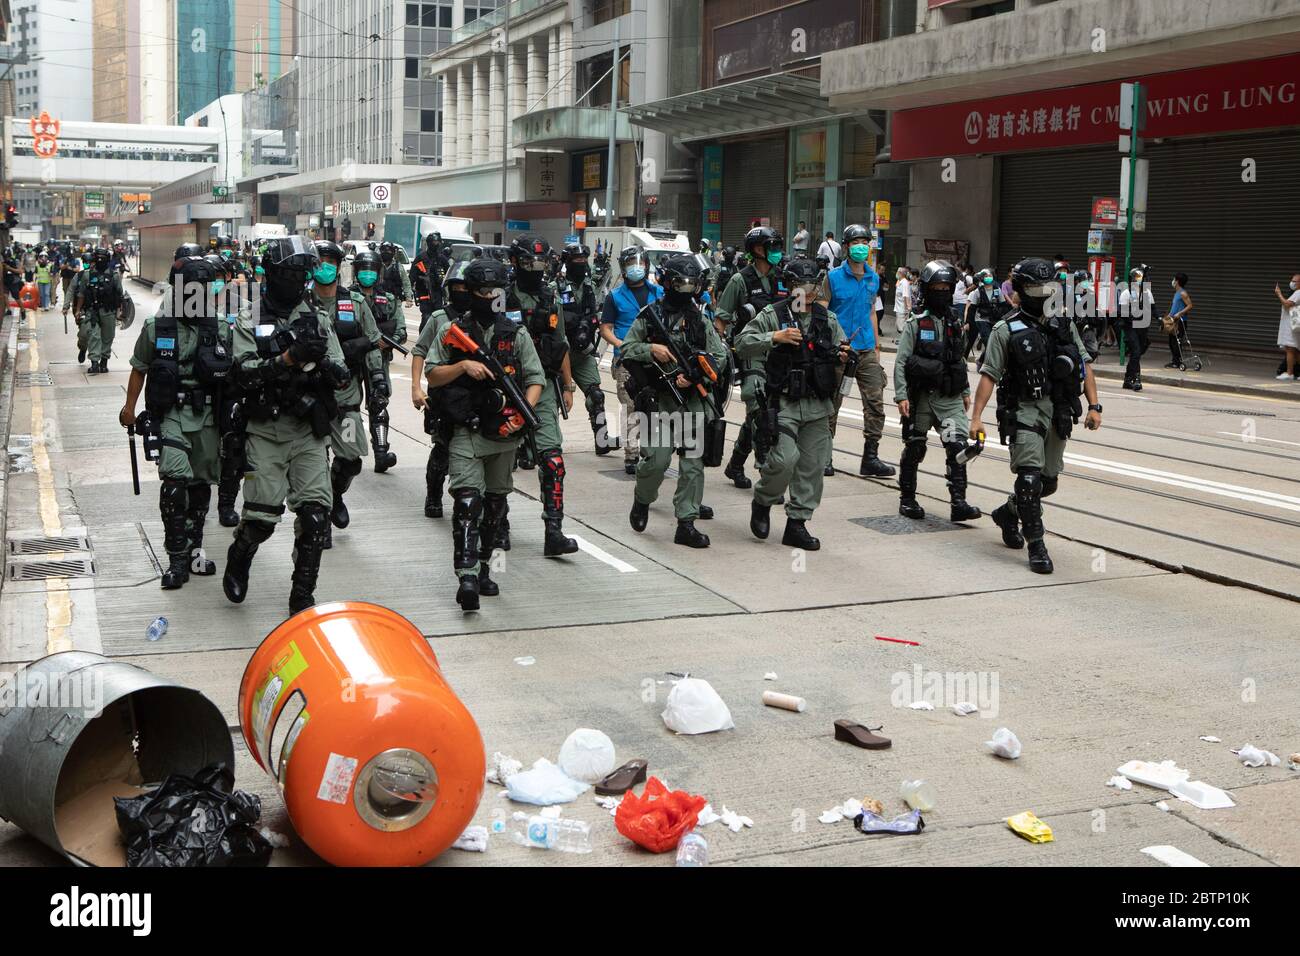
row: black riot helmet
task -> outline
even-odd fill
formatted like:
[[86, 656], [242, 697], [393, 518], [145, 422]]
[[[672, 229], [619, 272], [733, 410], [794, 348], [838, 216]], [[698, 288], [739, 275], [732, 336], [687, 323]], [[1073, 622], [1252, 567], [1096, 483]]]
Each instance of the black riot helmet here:
[[770, 227], [759, 226], [749, 230], [744, 237], [744, 250], [752, 257], [757, 257], [755, 250], [760, 245], [765, 248], [765, 253], [784, 251], [784, 240], [780, 233]]
[[809, 312], [815, 299], [816, 289], [824, 273], [823, 267], [815, 261], [806, 257], [798, 257], [785, 260], [779, 268], [782, 281], [791, 292], [792, 303], [798, 311]]
[[570, 282], [575, 284], [583, 282], [589, 274], [589, 267], [588, 262], [591, 250], [585, 245], [576, 243], [566, 243], [561, 253], [560, 259], [563, 264], [565, 276]]
[[1042, 318], [1048, 302], [1053, 296], [1061, 296], [1061, 288], [1056, 269], [1051, 260], [1035, 257], [1022, 260], [1012, 267], [1011, 286], [1018, 296], [1020, 311], [1033, 318]]
[[439, 232], [435, 231], [425, 236], [425, 247], [428, 254], [433, 255], [438, 251], [441, 245], [441, 236]]
[[390, 263], [395, 259], [396, 247], [394, 243], [390, 241], [382, 241], [379, 246], [379, 252], [381, 260], [385, 264]]
[[176, 249], [174, 255], [174, 260], [181, 260], [192, 257], [203, 256], [204, 252], [201, 246], [198, 243], [190, 242], [180, 244]]
[[568, 263], [573, 259], [578, 257], [587, 258], [590, 256], [590, 248], [580, 243], [572, 242], [565, 244], [561, 252], [561, 262]]
[[358, 285], [364, 288], [372, 288], [376, 282], [366, 283], [361, 280], [361, 272], [373, 272], [376, 276], [376, 281], [379, 274], [382, 270], [382, 264], [379, 254], [374, 251], [366, 249], [358, 252], [353, 258], [353, 274]]
[[219, 275], [218, 268], [205, 257], [199, 256], [191, 256], [181, 260], [172, 277], [172, 295], [171, 314], [178, 319], [196, 318], [207, 314], [208, 287]]
[[545, 270], [551, 250], [549, 243], [545, 238], [531, 234], [518, 237], [511, 242], [509, 253], [510, 258], [518, 270], [541, 272]]
[[219, 278], [225, 276], [229, 269], [229, 263], [221, 258], [218, 254], [210, 253], [201, 257], [207, 262], [214, 272], [214, 278]]
[[302, 300], [308, 274], [320, 261], [320, 256], [312, 243], [299, 235], [268, 239], [261, 263], [265, 274], [265, 296], [276, 311], [287, 312]]
[[842, 236], [842, 244], [846, 250], [851, 242], [858, 240], [865, 240], [870, 241], [872, 238], [870, 230], [860, 224], [851, 224], [844, 229]]
[[92, 254], [92, 264], [96, 267], [102, 269], [106, 267], [111, 260], [112, 254], [110, 249], [106, 247], [100, 246], [95, 248]]
[[335, 242], [328, 240], [317, 240], [314, 245], [319, 258], [323, 262], [328, 261], [332, 261], [337, 265], [341, 265], [345, 258], [345, 254], [342, 248]]
[[675, 309], [683, 309], [688, 307], [698, 292], [704, 288], [706, 277], [705, 271], [698, 256], [684, 253], [679, 253], [665, 256], [659, 264], [658, 273], [659, 283], [665, 292], [665, 299], [669, 307]]
[[446, 272], [443, 285], [447, 301], [453, 311], [462, 314], [470, 311], [472, 304], [471, 294], [466, 278], [466, 272], [471, 264], [471, 260], [461, 260], [450, 265]]
[[919, 281], [919, 294], [916, 302], [932, 314], [942, 318], [947, 318], [952, 307], [954, 290], [960, 278], [958, 271], [946, 260], [932, 260], [921, 271]]
[[471, 292], [486, 290], [506, 289], [509, 285], [509, 274], [507, 265], [493, 258], [483, 257], [472, 260], [463, 271], [463, 281]]
[[733, 264], [734, 262], [737, 251], [735, 245], [727, 245], [722, 249], [723, 261], [728, 264]]

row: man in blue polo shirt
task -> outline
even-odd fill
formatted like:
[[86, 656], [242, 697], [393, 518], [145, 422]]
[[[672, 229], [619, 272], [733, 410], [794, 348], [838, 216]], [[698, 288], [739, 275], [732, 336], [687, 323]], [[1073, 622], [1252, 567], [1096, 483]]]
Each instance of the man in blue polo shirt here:
[[[887, 376], [879, 360], [874, 305], [880, 285], [879, 275], [869, 265], [871, 234], [864, 226], [855, 224], [847, 227], [843, 235], [845, 262], [829, 272], [830, 310], [836, 315], [852, 351], [840, 375], [841, 387], [844, 377], [851, 374], [856, 378], [863, 404], [864, 450], [858, 474], [870, 477], [892, 477], [896, 469], [879, 459], [878, 450], [884, 427], [884, 408], [883, 393]], [[844, 393], [842, 387], [837, 389], [834, 400], [835, 412], [830, 421], [832, 442]], [[834, 469], [828, 460], [825, 472], [828, 477], [834, 474]]]
[[625, 474], [634, 475], [639, 454], [639, 434], [633, 396], [628, 390], [629, 376], [621, 363], [619, 347], [636, 317], [644, 306], [663, 297], [663, 288], [648, 282], [648, 259], [643, 248], [629, 245], [619, 253], [618, 261], [623, 281], [609, 292], [603, 304], [600, 333], [605, 340], [615, 347], [613, 371], [617, 387], [617, 393], [624, 410], [624, 432], [622, 444], [625, 461]]

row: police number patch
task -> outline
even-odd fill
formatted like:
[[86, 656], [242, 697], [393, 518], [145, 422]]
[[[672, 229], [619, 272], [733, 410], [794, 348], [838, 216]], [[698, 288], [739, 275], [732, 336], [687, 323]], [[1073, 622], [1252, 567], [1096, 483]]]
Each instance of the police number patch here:
[[156, 341], [156, 347], [160, 349], [174, 349], [176, 342], [174, 338], [166, 337], [168, 338], [158, 338]]
[[936, 337], [936, 333], [934, 330], [926, 329], [922, 329], [919, 333], [921, 341], [933, 341]]

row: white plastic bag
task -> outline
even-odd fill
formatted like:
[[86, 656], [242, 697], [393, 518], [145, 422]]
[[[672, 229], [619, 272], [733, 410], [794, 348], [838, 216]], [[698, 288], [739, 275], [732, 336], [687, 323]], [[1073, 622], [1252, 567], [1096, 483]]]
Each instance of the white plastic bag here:
[[571, 802], [587, 790], [589, 786], [568, 776], [557, 766], [544, 758], [540, 758], [530, 770], [520, 772], [508, 777], [505, 782], [509, 798], [513, 801], [541, 806]]
[[708, 682], [702, 679], [687, 677], [677, 682], [670, 692], [662, 718], [669, 729], [680, 734], [701, 734], [731, 729], [735, 726], [728, 707]]
[[559, 755], [559, 767], [569, 777], [590, 784], [597, 783], [615, 768], [615, 748], [609, 737], [600, 731], [587, 728], [579, 728], [569, 735], [562, 746]]
[[998, 728], [994, 733], [992, 739], [985, 742], [991, 752], [997, 756], [1009, 759], [1017, 759], [1021, 754], [1022, 748], [1020, 742], [1014, 733], [1007, 728]]

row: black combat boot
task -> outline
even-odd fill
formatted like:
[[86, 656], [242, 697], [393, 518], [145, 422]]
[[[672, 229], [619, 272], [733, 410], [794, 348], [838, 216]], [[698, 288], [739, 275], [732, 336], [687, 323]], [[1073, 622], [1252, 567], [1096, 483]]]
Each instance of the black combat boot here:
[[329, 512], [321, 505], [305, 505], [298, 511], [299, 527], [293, 553], [294, 565], [291, 579], [292, 585], [289, 600], [290, 616], [298, 613], [315, 605], [314, 592], [316, 588], [324, 542], [330, 526]]
[[517, 449], [515, 465], [522, 470], [534, 470], [537, 466], [537, 462], [533, 450], [531, 442], [526, 440], [520, 442]]
[[495, 540], [495, 550], [507, 552], [511, 551], [511, 543], [509, 517], [509, 507], [508, 501], [501, 516]]
[[744, 463], [748, 453], [741, 450], [742, 447], [738, 438], [723, 475], [734, 483], [735, 487], [743, 490], [752, 488], [752, 480], [747, 477], [744, 470]]
[[187, 530], [190, 561], [189, 572], [197, 576], [211, 576], [216, 574], [216, 564], [207, 558], [203, 550], [204, 526], [211, 499], [211, 486], [205, 483], [190, 484], [188, 491]]
[[235, 502], [239, 491], [240, 483], [239, 475], [222, 478], [218, 488], [218, 512], [220, 524], [224, 527], [234, 527], [238, 525], [240, 517], [238, 512], [235, 508]]
[[377, 406], [370, 413], [370, 429], [374, 455], [374, 472], [382, 474], [397, 464], [397, 456], [391, 449], [389, 438], [389, 415], [386, 402], [382, 408]]
[[761, 540], [766, 540], [770, 533], [770, 506], [761, 505], [755, 501], [751, 505], [751, 515], [750, 528], [755, 537]]
[[978, 507], [970, 505], [965, 499], [967, 487], [967, 466], [956, 461], [956, 455], [963, 449], [964, 445], [946, 446], [946, 475], [951, 507], [950, 520], [954, 522], [960, 522], [978, 519], [983, 515]]
[[83, 347], [78, 350], [77, 363], [79, 364], [84, 363], [86, 356], [86, 351]]
[[630, 524], [634, 531], [639, 533], [644, 531], [648, 524], [649, 510], [649, 504], [645, 504], [634, 500], [634, 501], [629, 517]]
[[1009, 502], [1005, 502], [991, 513], [991, 517], [996, 525], [1000, 528], [1004, 544], [1010, 549], [1022, 549], [1025, 545], [1025, 540], [1019, 529], [1019, 518]]
[[234, 540], [228, 551], [223, 580], [223, 592], [232, 603], [242, 603], [247, 596], [250, 570], [253, 558], [260, 544], [267, 540], [274, 533], [275, 526], [266, 522], [242, 520], [234, 533]]
[[539, 470], [539, 484], [543, 507], [543, 519], [545, 527], [544, 556], [551, 557], [578, 552], [577, 542], [563, 534], [563, 481], [565, 472], [562, 454], [556, 450], [552, 449], [542, 453]]
[[1053, 565], [1043, 540], [1045, 532], [1042, 516], [1041, 498], [1043, 487], [1041, 472], [1036, 469], [1024, 469], [1019, 472], [1015, 485], [1016, 505], [1024, 537], [1028, 544], [1029, 567], [1034, 573], [1049, 574], [1053, 572]]
[[350, 515], [343, 496], [349, 488], [355, 476], [360, 472], [362, 465], [359, 459], [352, 461], [336, 457], [332, 460], [330, 475], [333, 494], [333, 502], [330, 519], [334, 527], [345, 530], [350, 522]]
[[621, 448], [621, 440], [617, 437], [611, 437], [608, 433], [603, 391], [596, 386], [586, 397], [590, 421], [594, 436], [595, 452], [597, 456], [606, 456], [612, 451]]
[[701, 503], [698, 508], [698, 520], [712, 520], [714, 517], [714, 512], [712, 508], [705, 504]]
[[697, 549], [709, 548], [710, 540], [707, 535], [697, 530], [692, 519], [679, 519], [674, 539], [674, 543]]
[[480, 595], [490, 597], [499, 596], [499, 585], [490, 579], [491, 567], [499, 525], [505, 514], [507, 498], [505, 494], [488, 493], [484, 496], [482, 517], [479, 528], [480, 552], [480, 563], [478, 575], [478, 589]]
[[483, 506], [483, 498], [473, 490], [460, 489], [452, 492], [454, 497], [452, 523], [454, 567], [458, 576], [458, 586], [456, 601], [463, 611], [479, 610], [479, 579], [477, 574], [480, 562], [479, 551], [479, 523]]
[[925, 518], [925, 511], [916, 498], [918, 465], [925, 455], [925, 442], [922, 440], [905, 442], [903, 455], [900, 459], [898, 481], [900, 492], [899, 514], [914, 520], [919, 520]]
[[870, 477], [892, 477], [895, 473], [894, 467], [882, 461], [878, 456], [878, 440], [866, 439], [864, 443], [864, 450], [859, 471], [859, 476]]
[[439, 455], [439, 446], [434, 446], [431, 450], [426, 467], [426, 496], [424, 506], [424, 514], [430, 518], [443, 518], [443, 505], [442, 501], [443, 487], [446, 475], [446, 469]]
[[788, 518], [782, 541], [783, 545], [799, 548], [808, 551], [815, 551], [820, 549], [820, 541], [809, 533], [806, 528], [806, 522], [800, 519]]
[[183, 481], [176, 479], [163, 479], [160, 492], [160, 511], [164, 528], [164, 546], [168, 556], [168, 567], [161, 577], [161, 588], [167, 590], [180, 589], [190, 578], [190, 555], [186, 530], [187, 520], [187, 488]]

